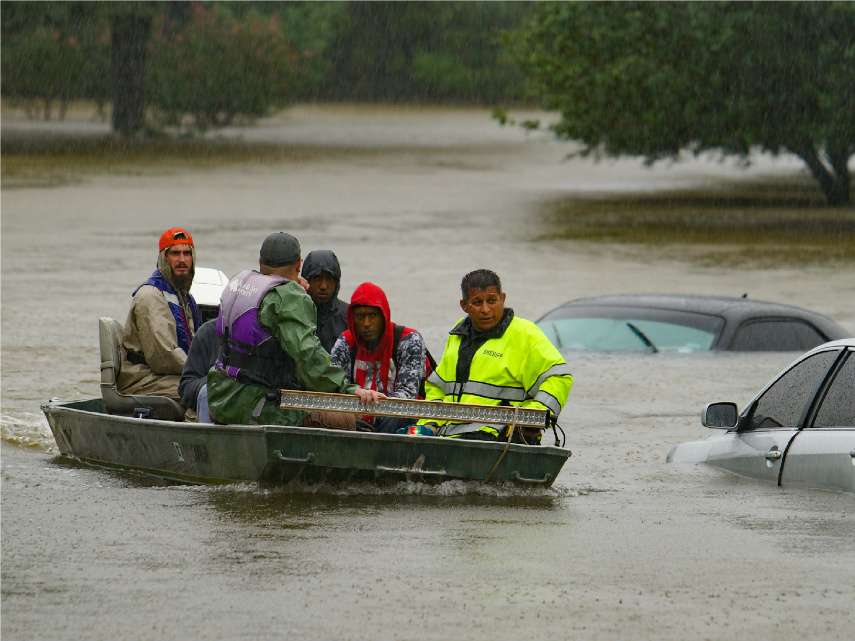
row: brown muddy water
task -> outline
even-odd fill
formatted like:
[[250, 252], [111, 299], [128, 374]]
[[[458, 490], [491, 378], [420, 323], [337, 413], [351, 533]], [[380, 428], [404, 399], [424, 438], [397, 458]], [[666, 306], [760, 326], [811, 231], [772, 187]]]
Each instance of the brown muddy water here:
[[[577, 296], [625, 292], [672, 292], [740, 295], [799, 304], [827, 314], [855, 332], [855, 272], [851, 263], [759, 265], [722, 261], [693, 262], [680, 250], [627, 251], [624, 243], [578, 240], [556, 232], [547, 203], [593, 193], [620, 196], [790, 176], [801, 169], [795, 160], [760, 157], [749, 172], [708, 158], [651, 170], [636, 161], [563, 160], [568, 148], [541, 135], [497, 128], [483, 111], [303, 107], [224, 137], [293, 150], [230, 162], [153, 162], [59, 167], [62, 180], [24, 184], [3, 176], [2, 218], [2, 639], [61, 639], [408, 639], [417, 640], [614, 639], [851, 639], [855, 634], [855, 496], [777, 488], [704, 467], [668, 466], [664, 457], [672, 444], [705, 436], [697, 415], [706, 401], [732, 399], [741, 405], [796, 354], [673, 356], [573, 355], [576, 382], [562, 419], [573, 454], [551, 490], [530, 492], [465, 484], [260, 489], [251, 484], [213, 488], [161, 486], [134, 475], [90, 469], [59, 459], [38, 405], [51, 397], [74, 399], [98, 395], [97, 316], [125, 317], [131, 291], [154, 267], [157, 235], [166, 227], [183, 224], [195, 234], [200, 264], [233, 273], [254, 264], [260, 242], [269, 231], [286, 230], [300, 237], [304, 249], [333, 248], [343, 263], [342, 298], [368, 278], [386, 288], [395, 320], [420, 327], [435, 354], [456, 317], [459, 277], [471, 268], [490, 267], [502, 274], [511, 307], [529, 319]], [[3, 141], [44, 135], [45, 128], [4, 117]], [[50, 128], [92, 138], [104, 134], [102, 125], [72, 122]]]

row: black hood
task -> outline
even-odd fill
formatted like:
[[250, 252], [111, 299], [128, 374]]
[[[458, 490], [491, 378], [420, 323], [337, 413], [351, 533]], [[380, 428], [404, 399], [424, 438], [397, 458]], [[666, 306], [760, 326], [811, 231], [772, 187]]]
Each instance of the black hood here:
[[324, 272], [330, 275], [336, 283], [333, 295], [328, 303], [317, 305], [317, 335], [326, 351], [331, 351], [337, 339], [347, 327], [347, 315], [348, 305], [337, 298], [340, 287], [341, 270], [339, 262], [334, 252], [329, 250], [316, 250], [309, 253], [304, 260], [301, 275], [308, 280], [317, 276]]
[[339, 262], [334, 252], [330, 250], [315, 250], [308, 253], [304, 260], [301, 272], [302, 276], [307, 279], [320, 275], [323, 271], [329, 274], [337, 281], [341, 280], [341, 270]]
[[336, 282], [335, 290], [330, 304], [334, 303], [339, 294], [341, 275], [341, 270], [339, 262], [334, 252], [330, 250], [315, 250], [308, 253], [303, 262], [301, 273], [302, 277], [308, 280], [317, 276], [324, 272], [328, 273]]

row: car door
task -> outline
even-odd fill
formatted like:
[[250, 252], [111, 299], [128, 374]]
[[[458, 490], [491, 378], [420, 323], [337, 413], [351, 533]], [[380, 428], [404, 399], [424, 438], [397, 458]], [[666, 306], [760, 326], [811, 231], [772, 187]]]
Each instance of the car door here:
[[820, 394], [821, 401], [813, 411], [807, 426], [797, 434], [786, 454], [781, 477], [781, 484], [834, 489], [855, 492], [855, 351], [848, 349]]
[[708, 462], [742, 475], [778, 483], [786, 449], [806, 419], [812, 403], [840, 352], [839, 349], [815, 353], [799, 361], [770, 384], [747, 408], [740, 417], [737, 431], [728, 434], [731, 438], [722, 440], [719, 446], [710, 452]]

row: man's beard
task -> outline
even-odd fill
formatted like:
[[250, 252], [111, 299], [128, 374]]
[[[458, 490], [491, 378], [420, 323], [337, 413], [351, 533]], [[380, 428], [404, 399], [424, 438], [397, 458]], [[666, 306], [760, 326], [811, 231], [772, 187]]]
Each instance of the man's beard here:
[[192, 285], [193, 277], [193, 273], [188, 273], [180, 276], [173, 273], [171, 278], [173, 286], [178, 290], [184, 292], [188, 292]]

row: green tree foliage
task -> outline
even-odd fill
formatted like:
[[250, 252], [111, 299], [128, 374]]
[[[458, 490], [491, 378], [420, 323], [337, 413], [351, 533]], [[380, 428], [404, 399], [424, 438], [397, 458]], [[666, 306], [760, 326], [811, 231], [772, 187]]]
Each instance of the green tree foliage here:
[[228, 124], [238, 117], [257, 117], [296, 98], [368, 101], [489, 102], [516, 100], [522, 97], [523, 81], [520, 70], [500, 41], [501, 31], [516, 27], [534, 8], [528, 3], [447, 2], [135, 2], [3, 2], [2, 7], [2, 90], [5, 98], [41, 101], [45, 105], [82, 98], [112, 103], [113, 130], [130, 136], [144, 128], [146, 113], [160, 124], [191, 124], [202, 129]]
[[285, 39], [277, 14], [265, 17], [252, 12], [238, 19], [229, 12], [227, 5], [207, 7], [195, 3], [183, 24], [167, 15], [158, 16], [148, 50], [147, 83], [150, 103], [167, 124], [178, 124], [188, 114], [199, 129], [229, 125], [238, 116], [259, 117], [287, 103], [292, 91], [293, 68], [297, 65], [299, 56]]
[[517, 65], [501, 44], [501, 31], [517, 26], [532, 8], [526, 3], [436, 2], [349, 2], [334, 16], [332, 38], [328, 47], [328, 54], [332, 62], [332, 73], [324, 86], [319, 87], [318, 95], [337, 99], [383, 101], [439, 101], [490, 102], [516, 99], [522, 95], [523, 81]]
[[676, 157], [682, 151], [716, 150], [747, 159], [752, 148], [796, 154], [806, 163], [832, 205], [851, 202], [848, 161], [855, 151], [855, 4], [843, 3], [578, 3], [542, 5], [510, 42], [515, 54], [530, 79], [532, 90], [545, 108], [560, 111], [561, 119], [553, 129], [559, 138], [583, 142], [583, 154], [641, 155], [649, 162]]
[[98, 24], [87, 18], [87, 9], [78, 3], [40, 3], [8, 2], [2, 4], [2, 94], [23, 102], [32, 112], [37, 104], [44, 118], [49, 119], [52, 115], [52, 108], [56, 103], [61, 118], [69, 101], [81, 98], [90, 98], [102, 105], [109, 99], [110, 40], [109, 27], [104, 23]]
[[268, 18], [277, 17], [284, 36], [299, 57], [299, 64], [291, 80], [292, 95], [297, 99], [316, 99], [322, 97], [323, 87], [327, 84], [332, 73], [332, 57], [331, 52], [336, 46], [335, 26], [348, 6], [342, 2], [240, 2], [228, 4], [229, 11], [240, 21], [250, 15], [261, 16]]
[[123, 2], [6, 2], [2, 5], [2, 89], [4, 97], [43, 104], [46, 115], [55, 100], [64, 106], [70, 99], [95, 99], [99, 105], [112, 101], [114, 131], [130, 136], [143, 128], [146, 108], [164, 123], [179, 123], [189, 117], [198, 129], [229, 124], [237, 116], [257, 117], [285, 103], [294, 92], [293, 70], [300, 56], [288, 45], [277, 12], [264, 17], [253, 10], [255, 3], [240, 4]]

